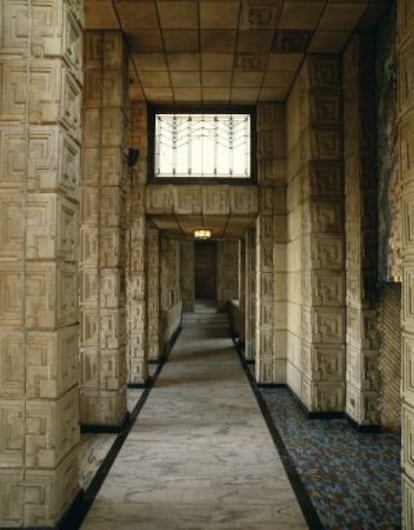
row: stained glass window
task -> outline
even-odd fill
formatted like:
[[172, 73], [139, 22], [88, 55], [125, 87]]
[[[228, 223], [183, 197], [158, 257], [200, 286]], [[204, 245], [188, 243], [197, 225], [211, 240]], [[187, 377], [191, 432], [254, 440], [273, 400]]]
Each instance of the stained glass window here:
[[251, 114], [181, 114], [160, 113], [155, 115], [155, 156], [154, 165], [155, 177], [210, 177], [233, 178], [251, 178]]

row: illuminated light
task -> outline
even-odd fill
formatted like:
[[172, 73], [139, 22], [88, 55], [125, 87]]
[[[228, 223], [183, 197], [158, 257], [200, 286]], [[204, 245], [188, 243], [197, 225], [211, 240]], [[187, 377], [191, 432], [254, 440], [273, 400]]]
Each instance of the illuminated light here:
[[197, 239], [209, 239], [211, 236], [211, 231], [206, 229], [198, 229], [194, 231], [194, 238]]

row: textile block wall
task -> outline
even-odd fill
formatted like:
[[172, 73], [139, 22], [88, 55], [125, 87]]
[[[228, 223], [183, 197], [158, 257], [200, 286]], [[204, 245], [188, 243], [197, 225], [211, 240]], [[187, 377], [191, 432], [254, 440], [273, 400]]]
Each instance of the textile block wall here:
[[45, 527], [54, 525], [72, 501], [78, 490], [79, 396], [78, 381], [78, 319], [78, 246], [81, 102], [83, 81], [82, 60], [82, 2], [54, 0], [25, 2], [10, 0], [2, 6], [0, 24], [1, 70], [0, 141], [0, 412], [1, 421], [0, 444], [0, 527]]
[[83, 125], [84, 129], [84, 146], [81, 188], [81, 256], [80, 267], [81, 287], [80, 292], [81, 314], [81, 422], [88, 424], [120, 425], [126, 414], [126, 243], [128, 171], [124, 151], [127, 143], [128, 127], [126, 51], [123, 35], [116, 31], [87, 31], [85, 35], [85, 84]]

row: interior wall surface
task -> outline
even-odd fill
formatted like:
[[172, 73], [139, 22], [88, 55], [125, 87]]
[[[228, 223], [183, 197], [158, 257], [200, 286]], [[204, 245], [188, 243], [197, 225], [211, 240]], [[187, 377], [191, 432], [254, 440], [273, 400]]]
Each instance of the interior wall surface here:
[[183, 312], [193, 312], [195, 303], [195, 245], [194, 241], [182, 240], [180, 243], [180, 261], [181, 265], [180, 270], [180, 280], [183, 308]]
[[412, 367], [414, 362], [414, 303], [413, 299], [414, 263], [414, 239], [412, 230], [414, 210], [414, 156], [414, 78], [413, 74], [414, 64], [414, 3], [410, 0], [401, 0], [397, 3], [398, 15], [397, 38], [398, 92], [399, 130], [398, 135], [399, 168], [402, 188], [401, 206], [402, 222], [402, 253], [403, 261], [402, 288], [402, 382], [401, 386], [402, 400], [401, 426], [402, 440], [402, 451], [401, 455], [403, 499], [403, 528], [408, 529], [414, 527], [414, 447], [412, 443], [414, 432], [414, 384]]
[[239, 248], [237, 240], [218, 240], [217, 245], [216, 270], [217, 286], [217, 306], [219, 310], [226, 310], [228, 303], [232, 300], [237, 300], [239, 296], [238, 286], [239, 288]]
[[85, 424], [121, 425], [126, 415], [126, 344], [127, 340], [126, 305], [126, 250], [128, 170], [124, 151], [127, 141], [128, 130], [127, 63], [126, 47], [122, 33], [118, 31], [87, 31], [84, 36], [85, 42], [85, 87], [83, 103], [83, 166], [81, 186], [81, 219], [80, 272], [81, 284], [80, 295], [81, 317], [80, 345], [81, 351], [81, 376], [80, 399], [81, 422]]
[[0, 441], [0, 527], [53, 527], [76, 495], [78, 488], [79, 394], [78, 380], [79, 362], [78, 243], [81, 122], [80, 116], [83, 81], [82, 47], [83, 2], [24, 2], [11, 0], [2, 4], [0, 23], [1, 70], [0, 145], [0, 413], [1, 420]]

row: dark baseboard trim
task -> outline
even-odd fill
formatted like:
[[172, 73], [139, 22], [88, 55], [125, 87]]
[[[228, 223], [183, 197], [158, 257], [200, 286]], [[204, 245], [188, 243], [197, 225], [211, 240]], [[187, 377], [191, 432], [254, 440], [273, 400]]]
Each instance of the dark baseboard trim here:
[[150, 375], [144, 383], [129, 383], [127, 384], [127, 388], [136, 389], [146, 389], [151, 383], [151, 377]]
[[125, 427], [129, 423], [130, 415], [127, 411], [123, 420], [120, 424], [109, 425], [93, 424], [81, 424], [80, 429], [81, 433], [120, 433]]
[[182, 328], [178, 328], [174, 335], [174, 341], [170, 341], [170, 348], [167, 353], [157, 362], [158, 366], [155, 372], [149, 380], [147, 385], [129, 416], [129, 420], [118, 434], [111, 448], [86, 491], [81, 491], [81, 494], [75, 498], [68, 510], [56, 526], [54, 530], [75, 530], [79, 529], [97, 494], [119, 452], [139, 414], [142, 409], [164, 366], [167, 361], [172, 348]]
[[269, 410], [256, 382], [251, 373], [241, 350], [233, 338], [234, 345], [240, 361], [251, 387], [266, 423], [275, 445], [277, 449], [289, 480], [291, 484], [303, 513], [305, 519], [309, 527], [313, 530], [323, 530], [323, 526], [315, 509], [310, 499], [310, 497], [290, 456], [279, 432], [274, 423]]
[[347, 414], [345, 414], [345, 416], [348, 422], [352, 428], [358, 432], [363, 433], [379, 433], [384, 432], [379, 425], [361, 425], [359, 424]]
[[148, 360], [148, 364], [153, 365], [158, 365], [161, 361], [161, 359], [150, 359], [152, 360]]
[[286, 383], [256, 383], [259, 389], [260, 388], [270, 388], [268, 389], [275, 388], [285, 388], [287, 387]]

